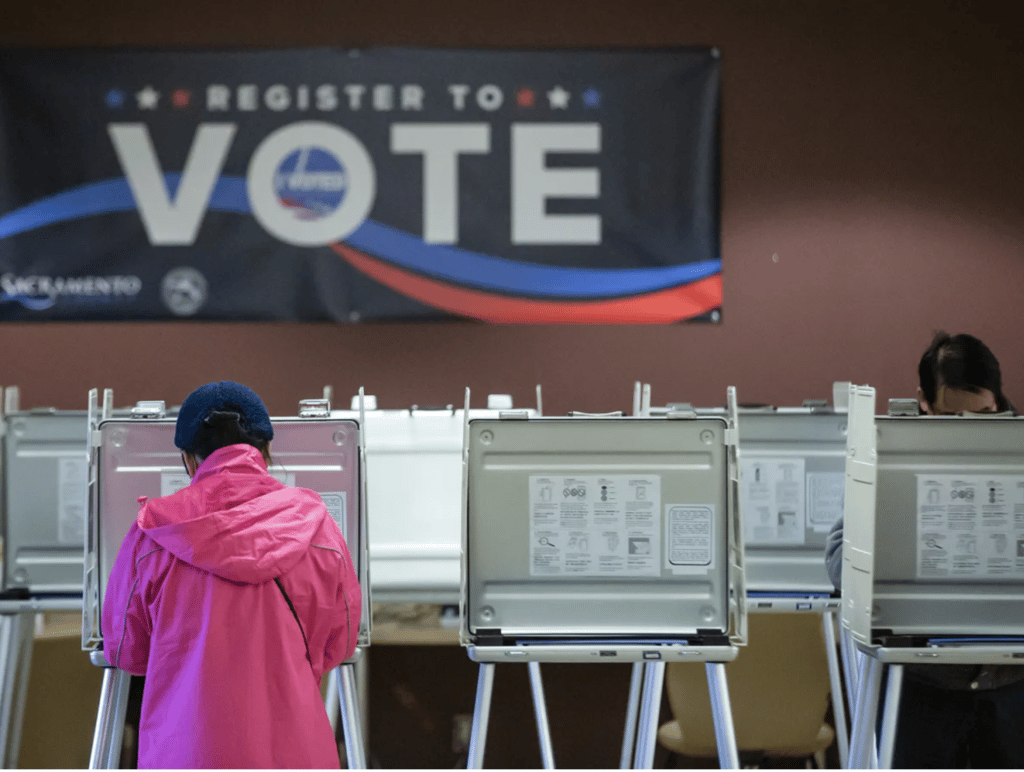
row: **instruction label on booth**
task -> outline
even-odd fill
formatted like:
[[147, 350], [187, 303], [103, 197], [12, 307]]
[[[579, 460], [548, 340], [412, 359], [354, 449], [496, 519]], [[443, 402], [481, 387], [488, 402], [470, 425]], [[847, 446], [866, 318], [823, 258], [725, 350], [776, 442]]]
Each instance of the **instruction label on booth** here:
[[1024, 578], [1024, 477], [1011, 475], [941, 475], [917, 474], [917, 578], [947, 577], [961, 579]]
[[562, 476], [546, 475], [530, 475], [529, 482], [530, 521], [530, 576], [660, 576], [660, 544], [661, 478], [657, 475]]
[[804, 514], [805, 510], [805, 463], [803, 458], [792, 458], [750, 457], [741, 458], [740, 473], [740, 503], [744, 525], [744, 539], [747, 544], [780, 544], [799, 545], [805, 542]]
[[337, 524], [341, 532], [344, 539], [348, 542], [347, 521], [347, 494], [344, 490], [340, 492], [320, 492], [319, 495], [326, 507], [329, 514]]
[[711, 505], [667, 504], [665, 508], [666, 526], [666, 563], [673, 573], [696, 573], [705, 571], [714, 566], [714, 533], [715, 507]]
[[58, 460], [58, 542], [63, 545], [82, 545], [84, 538], [85, 511], [87, 502], [88, 459], [63, 458]]

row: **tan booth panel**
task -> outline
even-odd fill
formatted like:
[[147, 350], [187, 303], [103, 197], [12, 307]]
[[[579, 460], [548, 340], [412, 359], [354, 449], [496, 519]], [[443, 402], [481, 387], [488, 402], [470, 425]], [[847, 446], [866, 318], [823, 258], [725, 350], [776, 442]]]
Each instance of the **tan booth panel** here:
[[81, 650], [81, 612], [72, 615], [44, 614], [38, 627], [33, 648], [18, 764], [18, 768], [88, 768], [92, 741], [103, 675], [102, 669], [92, 665], [87, 654]]
[[[830, 686], [821, 615], [815, 614], [797, 614], [755, 613], [748, 616], [748, 646], [740, 648], [737, 659], [725, 665], [738, 749], [776, 757], [807, 757], [822, 752], [831, 745], [835, 735], [834, 729], [825, 720], [829, 705]], [[718, 757], [705, 668], [701, 663], [668, 663], [666, 671], [666, 688], [673, 719], [659, 727], [658, 738], [662, 745], [675, 753], [693, 757]]]

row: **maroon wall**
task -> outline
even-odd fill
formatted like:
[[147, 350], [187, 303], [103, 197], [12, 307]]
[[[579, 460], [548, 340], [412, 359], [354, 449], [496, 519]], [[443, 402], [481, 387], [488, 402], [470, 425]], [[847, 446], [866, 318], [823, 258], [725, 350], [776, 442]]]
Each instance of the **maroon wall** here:
[[1, 383], [21, 386], [24, 404], [83, 408], [88, 387], [113, 387], [118, 405], [149, 397], [178, 402], [198, 383], [224, 377], [247, 382], [263, 395], [273, 413], [293, 412], [297, 399], [317, 395], [326, 383], [345, 398], [362, 384], [386, 407], [461, 402], [464, 387], [471, 386], [480, 406], [485, 392], [509, 391], [520, 405], [532, 402], [535, 383], [545, 385], [545, 411], [628, 409], [634, 380], [652, 382], [655, 403], [683, 399], [702, 404], [722, 403], [726, 385], [737, 385], [741, 400], [793, 404], [805, 397], [827, 397], [833, 379], [875, 384], [881, 398], [914, 394], [916, 361], [935, 328], [973, 332], [988, 342], [1002, 362], [1009, 396], [1024, 403], [1024, 361], [1013, 322], [1024, 285], [1021, 255], [1024, 197], [1021, 186], [1024, 74], [1020, 12], [1012, 2], [941, 3], [930, 0], [884, 4], [812, 0], [553, 1], [321, 2], [317, 0], [155, 3], [42, 1], [4, 4], [0, 46], [57, 45], [249, 46], [390, 45], [525, 47], [717, 45], [723, 58], [722, 248], [724, 267], [723, 322], [656, 327], [490, 326], [468, 322], [429, 324], [0, 324]]

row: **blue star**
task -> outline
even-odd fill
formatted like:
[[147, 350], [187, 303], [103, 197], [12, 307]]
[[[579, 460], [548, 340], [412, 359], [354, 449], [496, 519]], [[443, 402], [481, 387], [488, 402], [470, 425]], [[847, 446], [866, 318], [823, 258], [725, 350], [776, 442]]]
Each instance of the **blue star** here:
[[108, 108], [114, 109], [123, 107], [125, 98], [125, 94], [120, 90], [112, 87], [105, 96], [105, 103]]
[[596, 88], [590, 87], [583, 92], [582, 96], [582, 100], [585, 106], [591, 108], [596, 108], [600, 106], [601, 100], [601, 94]]

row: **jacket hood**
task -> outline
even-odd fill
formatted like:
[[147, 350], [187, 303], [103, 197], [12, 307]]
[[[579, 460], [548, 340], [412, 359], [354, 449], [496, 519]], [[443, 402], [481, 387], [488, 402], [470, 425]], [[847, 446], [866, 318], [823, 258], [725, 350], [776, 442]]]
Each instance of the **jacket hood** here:
[[268, 581], [287, 572], [296, 565], [308, 550], [314, 533], [328, 513], [319, 496], [308, 489], [287, 487], [270, 475], [259, 450], [248, 445], [229, 445], [210, 454], [199, 467], [189, 486], [173, 494], [144, 502], [137, 521], [141, 530], [182, 561], [231, 581], [256, 584]]

